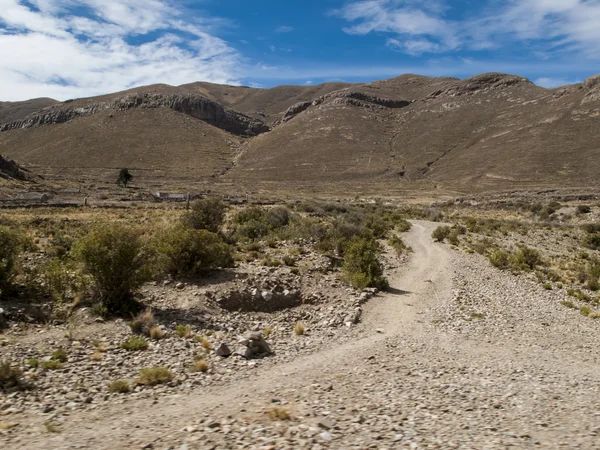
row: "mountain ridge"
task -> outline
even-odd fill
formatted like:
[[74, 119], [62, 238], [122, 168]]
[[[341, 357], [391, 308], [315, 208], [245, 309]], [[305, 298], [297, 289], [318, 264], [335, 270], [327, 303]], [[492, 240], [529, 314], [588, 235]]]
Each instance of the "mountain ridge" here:
[[[42, 166], [64, 173], [131, 166], [144, 170], [161, 170], [166, 174], [176, 171], [182, 180], [219, 180], [229, 183], [313, 184], [372, 180], [393, 185], [422, 181], [463, 188], [493, 189], [498, 186], [533, 185], [537, 183], [594, 184], [600, 165], [597, 161], [600, 150], [600, 76], [592, 76], [583, 83], [551, 89], [539, 87], [523, 77], [498, 73], [486, 73], [462, 80], [449, 77], [434, 78], [409, 74], [369, 83], [328, 83], [312, 86], [283, 86], [267, 89], [221, 85], [199, 82], [180, 86], [152, 85], [107, 95], [52, 104], [0, 129], [0, 150], [25, 165]], [[46, 120], [50, 113], [62, 120]]]

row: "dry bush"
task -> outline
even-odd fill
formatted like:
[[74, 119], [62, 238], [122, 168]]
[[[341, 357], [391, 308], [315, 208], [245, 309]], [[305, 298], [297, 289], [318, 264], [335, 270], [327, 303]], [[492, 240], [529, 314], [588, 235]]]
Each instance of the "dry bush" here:
[[102, 360], [103, 358], [103, 354], [101, 353], [93, 353], [90, 357], [91, 360], [97, 362]]
[[200, 360], [195, 361], [192, 367], [192, 371], [195, 372], [199, 372], [204, 373], [208, 371], [209, 367], [208, 363], [204, 360], [202, 359], [198, 359]]
[[129, 325], [131, 329], [134, 333], [143, 334], [149, 337], [150, 333], [150, 330], [155, 327], [155, 319], [153, 313], [149, 308], [137, 315]]
[[121, 344], [121, 348], [130, 351], [136, 351], [145, 350], [148, 348], [148, 344], [146, 340], [141, 336], [132, 336], [126, 341]]
[[216, 234], [219, 231], [223, 223], [227, 207], [221, 200], [210, 198], [198, 200], [192, 203], [190, 211], [186, 212], [182, 218], [183, 225], [189, 228], [199, 230], [204, 229]]
[[8, 361], [0, 361], [0, 392], [16, 388], [21, 389], [24, 385], [21, 379], [22, 374], [20, 370], [12, 367]]
[[267, 413], [268, 413], [269, 418], [273, 420], [291, 420], [291, 416], [288, 410], [282, 408], [276, 407], [269, 409]]
[[160, 328], [158, 327], [154, 327], [150, 329], [150, 333], [149, 334], [151, 339], [154, 340], [160, 340], [164, 338], [166, 333]]
[[187, 325], [181, 325], [181, 324], [176, 326], [175, 332], [179, 337], [187, 339], [192, 337], [193, 333], [192, 332], [191, 326]]
[[305, 327], [304, 326], [302, 323], [299, 322], [295, 324], [294, 331], [297, 336], [298, 335], [304, 335], [305, 331]]
[[445, 239], [449, 236], [451, 232], [451, 228], [447, 226], [438, 226], [432, 233], [432, 238], [438, 242], [444, 242]]
[[162, 367], [157, 367], [153, 368], [145, 368], [140, 370], [139, 378], [135, 381], [139, 384], [149, 386], [153, 386], [171, 381], [172, 375], [168, 368]]
[[131, 389], [130, 386], [129, 382], [125, 380], [116, 380], [109, 384], [108, 388], [109, 392], [114, 393], [129, 393]]

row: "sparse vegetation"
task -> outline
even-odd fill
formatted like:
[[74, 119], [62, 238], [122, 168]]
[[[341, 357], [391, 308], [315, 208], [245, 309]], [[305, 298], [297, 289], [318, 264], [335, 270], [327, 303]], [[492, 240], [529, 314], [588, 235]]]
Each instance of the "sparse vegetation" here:
[[148, 342], [141, 336], [131, 336], [127, 341], [121, 343], [121, 348], [130, 351], [137, 351], [146, 350], [148, 347]]
[[160, 340], [164, 338], [166, 333], [160, 328], [158, 327], [154, 327], [150, 329], [150, 331], [149, 335], [152, 340]]
[[176, 277], [203, 275], [220, 267], [229, 267], [233, 265], [233, 249], [223, 241], [221, 237], [206, 230], [197, 230], [180, 227], [176, 227], [161, 233], [154, 239], [153, 244], [157, 254], [158, 272], [170, 274]]
[[363, 289], [367, 287], [373, 287], [384, 290], [388, 287], [387, 281], [383, 276], [383, 268], [377, 256], [378, 250], [378, 246], [375, 241], [364, 238], [353, 237], [344, 248], [344, 262], [342, 267], [342, 271], [346, 280], [356, 289]]
[[286, 421], [291, 420], [291, 416], [288, 410], [278, 407], [274, 407], [269, 409], [267, 413], [268, 413], [269, 418], [273, 420], [282, 420]]
[[451, 232], [451, 228], [448, 226], [438, 226], [432, 233], [432, 238], [438, 242], [444, 242], [445, 239], [449, 236]]
[[132, 176], [127, 168], [124, 168], [120, 169], [119, 174], [117, 178], [117, 184], [122, 187], [126, 187], [129, 182], [133, 179], [133, 176]]
[[157, 367], [153, 368], [145, 368], [140, 370], [139, 377], [136, 381], [139, 384], [150, 386], [154, 386], [160, 384], [166, 383], [172, 380], [172, 375], [168, 368], [162, 367]]
[[192, 367], [192, 372], [197, 372], [204, 373], [208, 371], [209, 367], [208, 363], [204, 360], [200, 359], [195, 361]]
[[175, 333], [180, 337], [186, 339], [191, 338], [193, 334], [192, 331], [191, 327], [192, 326], [180, 324], [176, 326]]
[[5, 296], [16, 273], [16, 266], [18, 257], [22, 249], [23, 238], [19, 234], [7, 227], [0, 225], [0, 299]]
[[55, 360], [51, 360], [47, 361], [43, 361], [40, 365], [41, 368], [47, 370], [59, 370], [63, 368], [64, 368], [64, 364]]
[[129, 393], [131, 389], [130, 386], [129, 382], [126, 380], [118, 380], [111, 382], [108, 387], [109, 392], [114, 393]]
[[107, 312], [111, 314], [129, 314], [137, 312], [139, 307], [134, 298], [134, 293], [148, 278], [149, 274], [147, 265], [148, 255], [143, 242], [141, 232], [134, 227], [116, 224], [98, 226], [78, 240], [74, 249], [76, 257], [83, 263], [85, 270], [93, 279], [96, 295]]
[[68, 358], [68, 356], [66, 352], [63, 348], [59, 348], [53, 352], [51, 356], [52, 360], [60, 362], [67, 362]]
[[299, 322], [295, 325], [294, 329], [294, 333], [299, 336], [302, 335], [304, 335], [305, 331], [305, 328], [303, 324]]
[[155, 326], [155, 320], [153, 312], [149, 308], [136, 316], [129, 325], [132, 331], [132, 332], [149, 336], [151, 331]]
[[0, 391], [5, 391], [9, 389], [16, 388], [23, 388], [23, 383], [21, 379], [22, 373], [17, 369], [12, 367], [8, 361], [0, 361]]
[[186, 212], [182, 219], [184, 226], [197, 230], [206, 230], [213, 233], [217, 233], [220, 229], [223, 223], [226, 211], [226, 205], [220, 200], [212, 198], [207, 198], [205, 199], [198, 200], [192, 203], [190, 211]]
[[392, 234], [388, 240], [388, 244], [395, 250], [397, 255], [400, 256], [411, 251], [410, 247], [406, 245], [402, 238], [396, 234]]

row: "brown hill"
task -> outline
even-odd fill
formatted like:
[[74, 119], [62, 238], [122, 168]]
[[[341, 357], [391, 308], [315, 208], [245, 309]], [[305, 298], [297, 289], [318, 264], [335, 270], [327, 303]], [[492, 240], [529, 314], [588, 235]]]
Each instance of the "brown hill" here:
[[596, 185], [600, 166], [600, 76], [589, 78], [585, 83], [549, 90], [535, 86], [523, 77], [491, 73], [463, 80], [405, 75], [393, 79], [365, 84], [330, 83], [317, 86], [286, 86], [264, 89], [197, 83], [180, 86], [155, 85], [104, 96], [56, 104], [12, 123], [4, 122], [0, 136], [0, 152], [52, 174], [100, 176], [119, 167], [129, 167], [165, 181], [215, 179], [254, 186], [265, 181], [272, 186], [375, 182], [391, 186], [410, 186], [410, 182], [422, 180], [462, 190], [551, 185]]
[[48, 98], [39, 98], [26, 101], [18, 102], [0, 102], [0, 124], [13, 122], [21, 120], [31, 114], [44, 108], [58, 103], [58, 101]]

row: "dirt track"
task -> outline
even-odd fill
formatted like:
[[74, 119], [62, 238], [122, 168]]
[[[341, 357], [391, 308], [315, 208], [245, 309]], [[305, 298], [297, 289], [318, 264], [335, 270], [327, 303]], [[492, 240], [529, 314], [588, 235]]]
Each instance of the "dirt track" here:
[[[145, 448], [278, 448], [488, 448], [600, 448], [600, 374], [598, 368], [597, 323], [574, 314], [559, 316], [564, 311], [542, 301], [545, 314], [553, 314], [562, 324], [592, 332], [577, 334], [575, 347], [587, 348], [587, 352], [569, 352], [543, 342], [556, 342], [557, 332], [551, 326], [534, 333], [521, 332], [538, 328], [525, 326], [513, 327], [510, 342], [502, 339], [505, 330], [483, 329], [470, 332], [467, 338], [461, 336], [462, 322], [457, 325], [458, 332], [448, 332], [435, 325], [436, 309], [450, 306], [458, 280], [469, 274], [473, 279], [466, 288], [475, 297], [486, 291], [489, 283], [501, 291], [504, 285], [519, 289], [511, 275], [502, 274], [472, 256], [454, 254], [447, 246], [432, 242], [431, 232], [438, 224], [416, 221], [404, 240], [414, 249], [409, 264], [390, 276], [391, 291], [372, 299], [365, 312], [359, 339], [302, 357], [292, 363], [257, 370], [252, 377], [191, 395], [158, 398], [153, 402], [141, 401], [73, 414], [61, 434], [33, 433], [2, 448]], [[291, 412], [292, 421], [273, 421], [264, 412], [276, 406]], [[523, 323], [537, 321], [536, 312], [520, 304]], [[494, 308], [494, 317], [503, 317], [503, 303], [490, 301], [487, 307]], [[40, 427], [32, 420], [31, 427]]]

